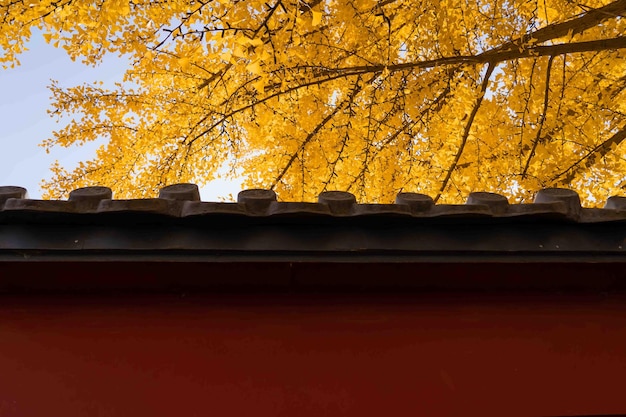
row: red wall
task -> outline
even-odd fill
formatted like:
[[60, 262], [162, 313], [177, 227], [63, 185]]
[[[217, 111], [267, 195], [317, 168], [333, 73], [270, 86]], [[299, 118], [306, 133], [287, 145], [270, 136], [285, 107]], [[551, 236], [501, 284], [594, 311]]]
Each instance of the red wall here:
[[297, 295], [93, 297], [33, 297], [4, 295], [0, 299], [0, 416], [340, 416], [572, 415], [626, 413], [626, 298], [622, 296], [469, 296], [417, 295], [409, 296]]

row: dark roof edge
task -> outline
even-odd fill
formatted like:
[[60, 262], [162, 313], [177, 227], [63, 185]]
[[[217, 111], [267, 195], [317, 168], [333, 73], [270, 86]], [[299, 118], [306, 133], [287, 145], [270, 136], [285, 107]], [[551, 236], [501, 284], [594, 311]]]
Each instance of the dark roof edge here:
[[94, 253], [101, 253], [137, 256], [151, 251], [178, 256], [218, 256], [225, 254], [242, 257], [284, 254], [297, 260], [300, 255], [317, 256], [321, 259], [342, 256], [365, 258], [369, 256], [454, 256], [459, 255], [478, 256], [485, 253], [506, 257], [523, 255], [577, 257], [609, 255], [626, 258], [626, 222], [582, 224], [578, 223], [541, 221], [525, 222], [438, 222], [394, 221], [388, 218], [375, 217], [366, 221], [355, 222], [338, 220], [328, 222], [312, 222], [306, 219], [288, 222], [245, 223], [232, 219], [210, 224], [138, 224], [113, 222], [109, 224], [0, 224], [0, 253], [65, 252], [74, 256], [87, 256]]

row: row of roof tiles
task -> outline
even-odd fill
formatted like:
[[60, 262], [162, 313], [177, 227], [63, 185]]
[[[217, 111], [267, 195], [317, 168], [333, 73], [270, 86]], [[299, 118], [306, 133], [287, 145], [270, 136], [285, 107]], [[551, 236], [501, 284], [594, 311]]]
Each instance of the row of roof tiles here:
[[197, 184], [176, 184], [162, 188], [157, 199], [113, 199], [111, 188], [98, 186], [76, 189], [70, 193], [68, 200], [28, 200], [26, 188], [11, 186], [0, 186], [0, 214], [56, 213], [61, 214], [140, 213], [179, 217], [186, 217], [220, 215], [258, 216], [307, 215], [346, 217], [377, 215], [385, 215], [423, 218], [438, 217], [497, 217], [502, 218], [541, 217], [556, 218], [585, 223], [616, 221], [626, 221], [626, 197], [610, 197], [602, 209], [581, 207], [579, 195], [573, 189], [551, 188], [539, 190], [533, 204], [510, 204], [505, 196], [486, 192], [475, 192], [470, 194], [465, 204], [454, 205], [446, 204], [435, 204], [431, 197], [423, 194], [402, 192], [397, 195], [395, 204], [358, 204], [353, 194], [339, 191], [328, 191], [320, 194], [317, 203], [295, 202], [278, 202], [272, 190], [253, 189], [241, 191], [236, 203], [201, 202]]

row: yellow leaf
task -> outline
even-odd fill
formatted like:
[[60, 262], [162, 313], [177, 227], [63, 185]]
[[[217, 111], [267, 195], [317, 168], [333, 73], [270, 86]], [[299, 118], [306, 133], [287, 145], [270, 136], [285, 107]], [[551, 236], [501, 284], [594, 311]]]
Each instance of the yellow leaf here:
[[255, 89], [260, 93], [264, 93], [265, 89], [266, 83], [264, 78], [260, 78], [260, 79], [252, 84]]
[[188, 70], [190, 66], [190, 62], [189, 58], [184, 57], [178, 59], [178, 62], [180, 66], [183, 70]]
[[220, 55], [221, 60], [225, 62], [230, 62], [232, 57], [232, 54], [228, 51], [224, 52]]
[[250, 63], [246, 66], [246, 70], [254, 74], [256, 74], [258, 75], [263, 73], [263, 71], [260, 65], [260, 61], [257, 60]]
[[319, 25], [321, 23], [323, 14], [322, 13], [317, 11], [313, 11], [312, 14], [312, 25], [315, 26]]

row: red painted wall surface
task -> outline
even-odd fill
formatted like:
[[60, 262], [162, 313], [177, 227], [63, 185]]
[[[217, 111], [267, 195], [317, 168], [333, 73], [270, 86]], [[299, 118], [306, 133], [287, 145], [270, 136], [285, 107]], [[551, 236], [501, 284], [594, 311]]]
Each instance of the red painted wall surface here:
[[626, 413], [626, 299], [622, 296], [488, 296], [414, 295], [410, 296], [372, 295], [241, 295], [110, 297], [33, 297], [4, 295], [0, 300], [0, 416], [335, 416], [457, 416], [574, 415]]

